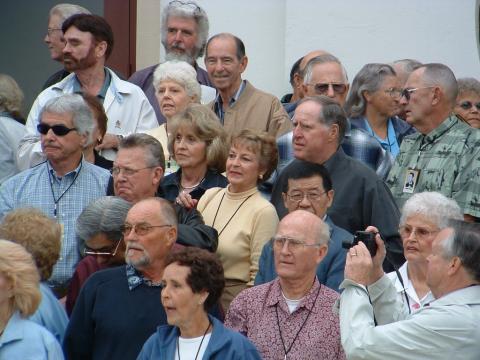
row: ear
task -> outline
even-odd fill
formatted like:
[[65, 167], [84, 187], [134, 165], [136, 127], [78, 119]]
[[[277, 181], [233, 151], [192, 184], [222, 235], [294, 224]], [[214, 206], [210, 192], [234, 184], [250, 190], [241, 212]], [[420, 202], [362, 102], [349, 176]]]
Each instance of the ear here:
[[367, 103], [370, 103], [372, 98], [372, 96], [370, 92], [366, 90], [364, 90], [363, 92], [362, 90], [362, 95]]
[[287, 207], [288, 209], [287, 204], [287, 193], [283, 192], [282, 191], [282, 195], [283, 203], [286, 209]]
[[83, 149], [87, 147], [88, 145], [88, 138], [89, 138], [91, 134], [88, 132], [85, 134], [79, 134], [80, 138], [80, 144], [82, 148]]
[[242, 74], [245, 70], [248, 64], [248, 58], [249, 57], [245, 56], [240, 60], [241, 72]]
[[327, 199], [328, 197], [327, 209], [332, 205], [334, 197], [334, 190], [332, 189], [326, 193]]
[[339, 132], [339, 128], [338, 124], [332, 124], [330, 127], [329, 131], [329, 135], [328, 138], [330, 142], [338, 142]]
[[293, 79], [293, 81], [295, 88], [298, 88], [302, 86], [303, 84], [303, 80], [298, 73], [295, 73]]
[[322, 260], [323, 260], [326, 255], [328, 251], [328, 245], [321, 245], [317, 250], [316, 254], [316, 258], [315, 260], [318, 265]]
[[163, 178], [164, 172], [163, 168], [159, 166], [155, 167], [154, 169], [152, 181], [152, 184], [157, 185], [161, 182], [162, 178]]
[[97, 43], [95, 47], [96, 52], [96, 57], [99, 58], [103, 57], [105, 54], [108, 46], [106, 42], [107, 41], [102, 41], [98, 43]]
[[448, 266], [447, 274], [451, 276], [455, 274], [462, 268], [462, 264], [460, 258], [456, 256], [454, 256], [450, 261], [449, 268]]
[[303, 83], [299, 86], [301, 86], [303, 93], [305, 97], [308, 96], [308, 86], [304, 83]]
[[435, 87], [433, 92], [432, 95], [432, 99], [431, 101], [432, 105], [435, 105], [439, 104], [443, 96], [444, 95], [442, 91], [439, 87]]
[[168, 247], [172, 247], [176, 241], [177, 239], [177, 228], [175, 227], [171, 227], [167, 230], [166, 235], [167, 245]]

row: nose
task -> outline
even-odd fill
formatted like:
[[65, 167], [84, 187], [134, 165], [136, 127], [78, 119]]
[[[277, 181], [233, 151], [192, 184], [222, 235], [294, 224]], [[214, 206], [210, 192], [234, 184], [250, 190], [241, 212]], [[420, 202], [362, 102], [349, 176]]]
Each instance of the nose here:
[[286, 240], [281, 249], [281, 254], [287, 255], [290, 254], [289, 248], [289, 244], [288, 240]]
[[44, 42], [48, 44], [50, 43], [50, 38], [48, 34], [48, 32], [47, 32], [44, 38]]
[[63, 49], [62, 50], [63, 53], [65, 54], [70, 52], [71, 50], [71, 48], [68, 42], [66, 42]]
[[409, 101], [408, 100], [405, 95], [402, 94], [399, 99], [399, 103], [404, 106], [408, 104]]
[[214, 66], [214, 70], [217, 72], [219, 72], [223, 71], [224, 68], [223, 63], [221, 60], [222, 59], [218, 59], [215, 64]]
[[177, 30], [175, 34], [174, 40], [177, 42], [182, 41], [183, 41], [183, 38], [181, 30]]
[[306, 194], [305, 193], [302, 199], [299, 203], [299, 207], [304, 208], [309, 208], [311, 204], [309, 200], [308, 199]]
[[335, 97], [335, 93], [333, 87], [332, 83], [331, 85], [330, 83], [328, 87], [327, 93], [326, 95], [331, 98], [334, 98]]

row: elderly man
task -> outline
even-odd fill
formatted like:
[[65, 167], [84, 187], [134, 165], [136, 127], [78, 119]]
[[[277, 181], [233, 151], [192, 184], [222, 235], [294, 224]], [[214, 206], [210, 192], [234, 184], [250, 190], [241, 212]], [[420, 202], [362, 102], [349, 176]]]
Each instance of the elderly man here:
[[[388, 244], [388, 249], [396, 265], [400, 266], [404, 261], [403, 252], [398, 231], [398, 224], [400, 215], [390, 192], [382, 180], [370, 169], [358, 161], [347, 156], [339, 145], [342, 141], [347, 124], [346, 118], [343, 110], [337, 102], [327, 97], [321, 96], [302, 99], [295, 111], [293, 138], [294, 154], [296, 159], [325, 165], [331, 176], [335, 195], [332, 205], [327, 211], [334, 223], [352, 233], [364, 229], [369, 225], [373, 223], [379, 228]], [[277, 210], [279, 217], [283, 217], [286, 211], [282, 198], [282, 191], [296, 160], [293, 160], [280, 174], [274, 186], [271, 199]], [[394, 270], [389, 264], [385, 264], [387, 270]]]
[[63, 50], [63, 58], [65, 69], [74, 72], [60, 82], [42, 91], [35, 101], [29, 114], [26, 125], [30, 133], [19, 149], [19, 159], [24, 168], [34, 165], [42, 158], [39, 144], [35, 141], [36, 127], [39, 121], [39, 114], [47, 101], [62, 94], [71, 93], [86, 93], [96, 97], [102, 102], [108, 118], [107, 131], [102, 143], [96, 149], [103, 149], [102, 155], [110, 160], [115, 158], [119, 137], [132, 133], [145, 131], [157, 126], [154, 112], [143, 92], [137, 86], [122, 80], [111, 70], [105, 67], [105, 62], [113, 50], [113, 33], [109, 24], [101, 16], [82, 14], [78, 14], [69, 18], [63, 23], [62, 28], [66, 44]]
[[[480, 333], [478, 325], [480, 321], [480, 225], [456, 220], [451, 222], [450, 226], [440, 231], [432, 242], [432, 254], [428, 257], [427, 282], [436, 300], [415, 312], [405, 320], [394, 322], [400, 303], [395, 301], [396, 293], [394, 285], [383, 272], [381, 265], [385, 252], [383, 243], [377, 234], [376, 239], [379, 249], [373, 260], [362, 242], [348, 252], [340, 309], [342, 344], [348, 357], [358, 359], [449, 359], [476, 360], [480, 358]], [[374, 313], [379, 326], [375, 326]]]
[[265, 284], [244, 290], [232, 302], [226, 317], [226, 325], [244, 334], [253, 342], [264, 359], [340, 359], [344, 357], [340, 342], [338, 317], [333, 311], [333, 305], [338, 297], [336, 292], [320, 284], [316, 276], [317, 266], [324, 258], [328, 249], [329, 234], [328, 227], [318, 216], [304, 210], [297, 210], [287, 215], [279, 224], [276, 236], [272, 240], [275, 259], [275, 267], [278, 274], [278, 279]]
[[[136, 203], [143, 199], [155, 196], [163, 197], [159, 191], [159, 185], [164, 175], [165, 159], [161, 144], [158, 140], [147, 134], [133, 134], [120, 141], [119, 151], [112, 170], [113, 185], [111, 180], [109, 188], [108, 194], [118, 196], [132, 203]], [[178, 243], [188, 246], [197, 246], [212, 251], [217, 251], [218, 238], [216, 230], [204, 224], [201, 214], [195, 209], [188, 210], [180, 205], [174, 204], [178, 217]]]
[[[332, 204], [334, 197], [334, 191], [332, 185], [332, 181], [328, 172], [323, 165], [316, 164], [303, 161], [296, 161], [292, 166], [291, 171], [288, 175], [288, 179], [284, 184], [284, 188], [282, 194], [284, 204], [289, 213], [299, 209], [311, 212], [324, 221], [329, 226], [330, 232], [330, 238], [327, 254], [317, 267], [317, 277], [319, 282], [337, 291], [340, 284], [343, 280], [346, 252], [342, 247], [342, 241], [348, 239], [352, 239], [352, 234], [334, 224], [330, 217], [326, 214], [327, 210]], [[272, 243], [268, 242], [263, 248], [259, 262], [259, 268], [255, 280], [255, 285], [261, 284], [272, 280], [277, 277], [274, 264]]]
[[54, 268], [53, 274], [48, 283], [57, 291], [57, 295], [64, 292], [80, 258], [75, 235], [75, 221], [84, 208], [93, 200], [105, 194], [107, 187], [109, 175], [107, 171], [87, 162], [83, 159], [82, 150], [91, 137], [94, 126], [94, 122], [91, 111], [80, 95], [64, 95], [49, 100], [42, 109], [37, 129], [40, 134], [42, 149], [45, 154], [47, 161], [31, 169], [22, 172], [6, 181], [0, 189], [0, 218], [10, 211], [22, 207], [34, 207], [39, 209], [62, 225], [63, 235], [60, 258]]
[[[400, 208], [413, 193], [427, 191], [437, 191], [455, 200], [459, 204], [463, 211], [466, 220], [480, 219], [480, 131], [469, 126], [452, 114], [456, 99], [458, 89], [455, 77], [451, 70], [445, 65], [432, 63], [421, 66], [410, 75], [405, 86], [401, 102], [405, 107], [407, 122], [415, 127], [418, 133], [406, 137], [402, 143], [399, 154], [387, 179], [387, 184]], [[409, 181], [412, 173], [414, 182], [412, 187]]]
[[246, 128], [264, 131], [278, 137], [291, 129], [291, 122], [286, 112], [278, 99], [274, 96], [257, 89], [249, 82], [241, 77], [247, 66], [248, 60], [242, 40], [232, 34], [221, 33], [209, 38], [206, 47], [205, 64], [211, 81], [218, 91], [217, 98], [208, 105], [215, 111], [228, 134], [233, 134]]
[[[66, 4], [58, 4], [51, 8], [49, 14], [47, 33], [45, 36], [44, 41], [49, 48], [51, 59], [59, 62], [63, 65], [63, 49], [65, 46], [65, 40], [63, 36], [62, 27], [63, 22], [68, 18], [73, 15], [82, 13], [86, 14], [90, 14], [90, 11], [79, 5], [64, 3]], [[63, 68], [62, 69], [50, 76], [44, 84], [43, 89], [45, 89], [60, 81], [71, 73]]]
[[[166, 54], [166, 60], [172, 60], [185, 61], [193, 66], [197, 73], [197, 79], [200, 84], [211, 87], [212, 85], [206, 71], [199, 67], [196, 61], [199, 57], [203, 56], [209, 32], [209, 24], [208, 17], [205, 11], [193, 1], [186, 2], [176, 1], [171, 1], [166, 8], [162, 10], [161, 31], [161, 38]], [[145, 93], [156, 113], [158, 124], [162, 124], [166, 122], [165, 118], [160, 110], [153, 83], [153, 77], [158, 64], [133, 73], [129, 81], [139, 86]]]

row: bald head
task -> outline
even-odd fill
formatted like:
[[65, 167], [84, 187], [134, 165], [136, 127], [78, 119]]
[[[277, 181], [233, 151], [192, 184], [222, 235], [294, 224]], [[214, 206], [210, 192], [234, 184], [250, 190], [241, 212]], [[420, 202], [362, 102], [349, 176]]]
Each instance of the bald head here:
[[330, 53], [324, 50], [315, 50], [310, 52], [305, 55], [300, 63], [300, 71], [303, 71], [305, 68], [307, 64], [312, 58], [323, 55], [331, 55]]
[[290, 234], [292, 237], [299, 236], [308, 244], [313, 244], [317, 243], [324, 244], [328, 244], [329, 238], [329, 234], [328, 225], [322, 221], [319, 217], [309, 211], [301, 210], [296, 210], [286, 215], [280, 222], [278, 228], [277, 235], [285, 236]]
[[329, 53], [323, 50], [315, 50], [305, 54], [300, 63], [298, 72], [294, 74], [292, 87], [293, 85], [296, 90], [297, 90], [298, 98], [302, 98], [305, 97], [304, 90], [302, 85], [303, 83], [304, 71], [307, 64], [311, 59], [318, 56], [323, 55], [329, 54]]

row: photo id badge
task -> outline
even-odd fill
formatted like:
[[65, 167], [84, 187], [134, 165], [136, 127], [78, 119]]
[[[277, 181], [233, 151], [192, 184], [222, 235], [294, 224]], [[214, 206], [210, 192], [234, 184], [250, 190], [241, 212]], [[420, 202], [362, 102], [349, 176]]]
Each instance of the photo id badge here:
[[404, 194], [405, 193], [414, 193], [417, 182], [419, 177], [420, 171], [419, 169], [413, 169], [409, 168], [406, 172], [403, 189]]

